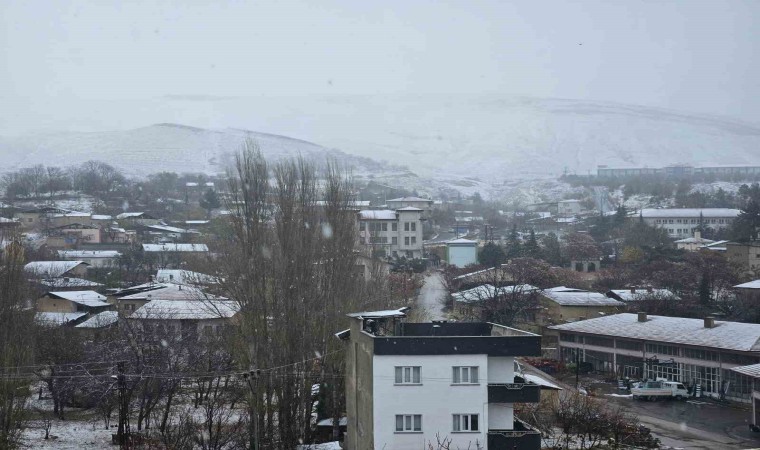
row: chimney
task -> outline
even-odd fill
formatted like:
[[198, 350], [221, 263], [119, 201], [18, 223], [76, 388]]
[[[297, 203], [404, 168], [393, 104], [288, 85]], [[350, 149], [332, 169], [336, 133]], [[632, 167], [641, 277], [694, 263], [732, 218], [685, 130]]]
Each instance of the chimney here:
[[707, 316], [704, 320], [704, 327], [707, 328], [714, 328], [715, 326], [715, 318], [711, 316]]
[[638, 322], [646, 322], [647, 320], [647, 313], [645, 312], [638, 312]]
[[631, 287], [630, 289], [630, 293], [634, 294], [636, 293], [636, 289], [635, 287]]

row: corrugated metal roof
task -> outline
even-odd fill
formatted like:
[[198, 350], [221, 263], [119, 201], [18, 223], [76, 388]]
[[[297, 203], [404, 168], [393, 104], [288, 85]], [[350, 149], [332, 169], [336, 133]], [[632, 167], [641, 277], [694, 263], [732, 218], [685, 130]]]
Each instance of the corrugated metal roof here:
[[50, 278], [58, 278], [81, 264], [86, 264], [82, 261], [35, 261], [26, 264], [25, 271], [36, 276], [42, 276]]
[[100, 307], [109, 306], [109, 304], [105, 302], [106, 297], [94, 291], [87, 290], [85, 291], [63, 291], [49, 292], [48, 295], [71, 301], [83, 305], [93, 307]]
[[153, 300], [139, 308], [129, 317], [132, 319], [155, 320], [199, 320], [208, 319], [229, 318], [235, 315], [239, 310], [239, 306], [237, 302], [225, 300]]
[[346, 315], [353, 318], [372, 318], [395, 317], [406, 317], [406, 311], [410, 308], [406, 307], [395, 310], [386, 310], [352, 313]]
[[748, 289], [760, 289], [760, 278], [759, 280], [755, 280], [745, 283], [734, 286], [735, 288]]
[[731, 368], [730, 370], [734, 371], [741, 374], [757, 378], [760, 378], [760, 364], [755, 364], [753, 365], [743, 366]]
[[118, 322], [118, 311], [104, 311], [95, 315], [94, 315], [83, 322], [75, 326], [77, 328], [102, 328], [113, 324]]
[[204, 244], [185, 244], [170, 243], [166, 244], [142, 244], [143, 250], [147, 252], [208, 252], [208, 247]]
[[543, 295], [550, 300], [562, 306], [622, 306], [625, 304], [610, 298], [600, 293], [584, 291], [570, 288], [552, 288], [544, 291]]
[[87, 314], [84, 312], [66, 313], [54, 312], [37, 312], [35, 315], [35, 321], [42, 326], [57, 326], [67, 324], [80, 318]]
[[551, 329], [633, 339], [731, 350], [760, 352], [760, 324], [755, 324], [735, 322], [715, 321], [715, 328], [705, 328], [703, 319], [698, 319], [658, 316], [648, 316], [647, 322], [639, 322], [637, 314], [623, 313], [549, 327]]
[[705, 218], [734, 218], [738, 216], [741, 211], [737, 209], [723, 208], [677, 208], [655, 209], [646, 208], [641, 210], [641, 215], [645, 218], [699, 218], [701, 216]]

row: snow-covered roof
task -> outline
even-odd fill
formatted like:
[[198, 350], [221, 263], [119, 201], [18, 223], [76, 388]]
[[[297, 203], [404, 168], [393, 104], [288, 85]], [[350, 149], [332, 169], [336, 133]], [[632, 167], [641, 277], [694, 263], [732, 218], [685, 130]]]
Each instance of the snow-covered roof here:
[[96, 287], [103, 286], [103, 284], [79, 278], [61, 277], [63, 278], [52, 278], [40, 280], [39, 283], [45, 286], [55, 288], [92, 287]]
[[0, 217], [0, 223], [15, 223], [19, 222], [18, 218], [10, 218]]
[[159, 269], [156, 276], [156, 282], [172, 282], [184, 284], [214, 284], [219, 282], [218, 278], [213, 276], [197, 272], [187, 270], [167, 269]]
[[179, 284], [171, 282], [167, 283], [151, 283], [130, 288], [137, 291], [135, 293], [119, 297], [122, 300], [218, 300], [222, 300], [226, 298], [206, 293], [202, 290], [194, 286]]
[[110, 220], [108, 221], [113, 220], [113, 217], [110, 215], [99, 215], [93, 214], [91, 217], [92, 220], [105, 220], [103, 221]]
[[[347, 202], [347, 206], [352, 207], [369, 207], [371, 203], [372, 202], [368, 201], [355, 200], [353, 201], [349, 201]], [[327, 206], [328, 202], [324, 200], [318, 200], [320, 201], [316, 201], [316, 205], [319, 206]]]
[[197, 187], [198, 185], [198, 183], [196, 182], [186, 182], [185, 185], [187, 187]]
[[754, 364], [752, 365], [734, 367], [729, 370], [751, 377], [760, 378], [760, 364]]
[[170, 243], [166, 244], [142, 244], [142, 247], [145, 252], [208, 252], [208, 247], [204, 244], [185, 244]]
[[569, 288], [560, 287], [544, 290], [543, 293], [544, 296], [554, 302], [562, 306], [622, 306], [623, 303], [596, 292], [592, 292]]
[[376, 318], [399, 317], [406, 317], [406, 311], [408, 311], [409, 307], [404, 307], [394, 310], [390, 310], [370, 311], [366, 312], [350, 313], [346, 315], [353, 318], [360, 318], [364, 319], [369, 318]]
[[404, 197], [392, 199], [387, 200], [387, 202], [422, 202], [433, 203], [433, 200], [429, 199], [412, 196], [407, 196], [409, 197]]
[[531, 382], [540, 386], [544, 388], [556, 390], [563, 390], [561, 387], [542, 377], [537, 375], [528, 373], [525, 373], [521, 375], [526, 381]]
[[166, 225], [149, 225], [145, 228], [162, 232], [177, 233], [187, 233], [187, 230], [186, 230], [182, 228], [174, 227]]
[[396, 220], [396, 212], [392, 210], [360, 210], [359, 215], [361, 220]]
[[744, 289], [760, 289], [760, 279], [756, 280], [744, 283], [734, 286], [735, 288]]
[[121, 256], [120, 252], [113, 250], [58, 250], [58, 256], [65, 259], [76, 258], [117, 258]]
[[239, 310], [239, 306], [237, 302], [226, 300], [153, 300], [142, 306], [129, 316], [132, 319], [179, 320], [195, 320], [225, 318], [229, 318], [235, 315]]
[[48, 292], [47, 295], [71, 301], [75, 303], [91, 307], [100, 307], [109, 306], [109, 304], [105, 302], [106, 297], [94, 291], [87, 290], [85, 291], [60, 291]]
[[208, 220], [187, 220], [183, 223], [190, 225], [202, 225], [210, 223], [210, 221]]
[[654, 289], [648, 290], [646, 287], [641, 289], [635, 289], [633, 293], [630, 289], [613, 289], [608, 292], [608, 296], [612, 296], [609, 294], [614, 294], [613, 298], [616, 297], [623, 301], [636, 301], [648, 298], [671, 299], [676, 300], [680, 298], [668, 289]]
[[415, 212], [419, 212], [423, 211], [422, 209], [410, 206], [405, 206], [407, 207], [404, 207], [396, 209], [396, 211]]
[[447, 241], [445, 242], [449, 245], [477, 245], [477, 241], [461, 238], [457, 239], [455, 239]]
[[[332, 427], [334, 424], [334, 418], [329, 418], [318, 421], [316, 425], [322, 427]], [[347, 416], [346, 418], [345, 416], [340, 418], [338, 422], [340, 427], [341, 426], [347, 426]]]
[[656, 209], [646, 208], [641, 210], [640, 214], [645, 218], [699, 218], [701, 216], [705, 218], [734, 218], [738, 216], [741, 211], [737, 209], [723, 208], [676, 208]]
[[342, 449], [340, 445], [339, 441], [334, 441], [330, 442], [315, 444], [302, 444], [297, 446], [297, 450], [340, 450]]
[[35, 315], [35, 322], [43, 326], [57, 326], [64, 325], [83, 317], [88, 313], [84, 312], [62, 313], [60, 312], [37, 312]]
[[117, 215], [116, 218], [120, 220], [125, 219], [133, 218], [137, 218], [142, 216], [146, 213], [142, 212], [126, 212]]
[[633, 339], [731, 350], [760, 352], [760, 324], [719, 321], [715, 321], [714, 328], [705, 328], [703, 319], [697, 319], [649, 315], [646, 322], [639, 322], [637, 314], [623, 313], [549, 327], [555, 330], [576, 332]]
[[103, 311], [88, 318], [83, 322], [75, 326], [77, 328], [101, 328], [106, 327], [118, 322], [118, 311]]
[[34, 275], [49, 278], [56, 278], [61, 276], [82, 264], [87, 264], [82, 261], [34, 261], [25, 265], [25, 271]]
[[688, 237], [690, 238], [679, 239], [681, 240], [676, 240], [675, 243], [694, 244], [710, 244], [714, 242], [716, 242], [712, 240], [703, 238]]
[[499, 287], [489, 284], [484, 284], [474, 288], [452, 294], [455, 301], [465, 303], [479, 302], [499, 296], [509, 295], [517, 293], [525, 293], [537, 291], [540, 288], [527, 284]]

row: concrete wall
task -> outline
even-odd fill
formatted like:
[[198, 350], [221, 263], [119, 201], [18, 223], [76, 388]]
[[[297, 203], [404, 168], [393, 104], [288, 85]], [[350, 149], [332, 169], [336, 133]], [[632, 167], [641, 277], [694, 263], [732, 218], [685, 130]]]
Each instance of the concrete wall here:
[[345, 381], [346, 393], [346, 411], [348, 420], [346, 442], [346, 448], [357, 450], [374, 450], [373, 423], [373, 352], [374, 344], [371, 337], [364, 334], [361, 330], [361, 320], [351, 320], [351, 335], [346, 354], [346, 377]]
[[62, 312], [60, 313], [77, 312], [77, 305], [69, 300], [52, 298], [48, 296], [43, 296], [37, 300], [37, 305], [36, 310], [39, 312]]
[[[437, 443], [437, 434], [442, 438], [452, 439], [451, 448], [476, 448], [476, 441], [485, 447], [489, 412], [487, 391], [488, 369], [488, 359], [486, 355], [460, 355], [414, 356], [393, 355], [374, 357], [374, 401], [375, 405], [374, 428], [374, 449], [414, 450], [426, 448], [428, 443]], [[395, 433], [395, 414], [422, 414], [422, 432], [414, 433]], [[479, 384], [470, 385], [452, 385], [452, 366], [479, 366]], [[394, 385], [395, 366], [421, 366], [421, 385]], [[453, 433], [453, 414], [479, 414], [479, 432]]]

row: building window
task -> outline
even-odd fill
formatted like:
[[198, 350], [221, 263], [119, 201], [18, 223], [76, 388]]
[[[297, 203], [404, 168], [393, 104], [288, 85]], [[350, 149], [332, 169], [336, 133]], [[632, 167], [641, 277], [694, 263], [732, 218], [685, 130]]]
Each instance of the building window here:
[[392, 231], [397, 231], [398, 229], [398, 224], [397, 222], [393, 222], [391, 226], [392, 226]]
[[412, 245], [416, 245], [416, 238], [417, 237], [413, 236], [411, 238], [411, 243]]
[[392, 245], [397, 245], [398, 243], [398, 238], [394, 236], [393, 238], [392, 236]]
[[409, 231], [410, 229], [410, 224], [409, 222], [405, 222], [404, 225], [404, 231]]
[[407, 237], [404, 237], [404, 243], [406, 246], [410, 245], [410, 239], [407, 235]]
[[383, 222], [382, 225], [382, 231], [387, 231], [387, 223]]
[[421, 366], [395, 366], [395, 384], [421, 384]]
[[478, 414], [453, 414], [453, 432], [474, 432], [479, 431], [479, 419]]
[[411, 225], [411, 231], [416, 231], [416, 222], [412, 222]]
[[452, 380], [454, 384], [478, 384], [478, 366], [454, 366], [453, 369], [453, 376]]
[[421, 415], [417, 414], [412, 415], [396, 415], [396, 432], [421, 432]]

